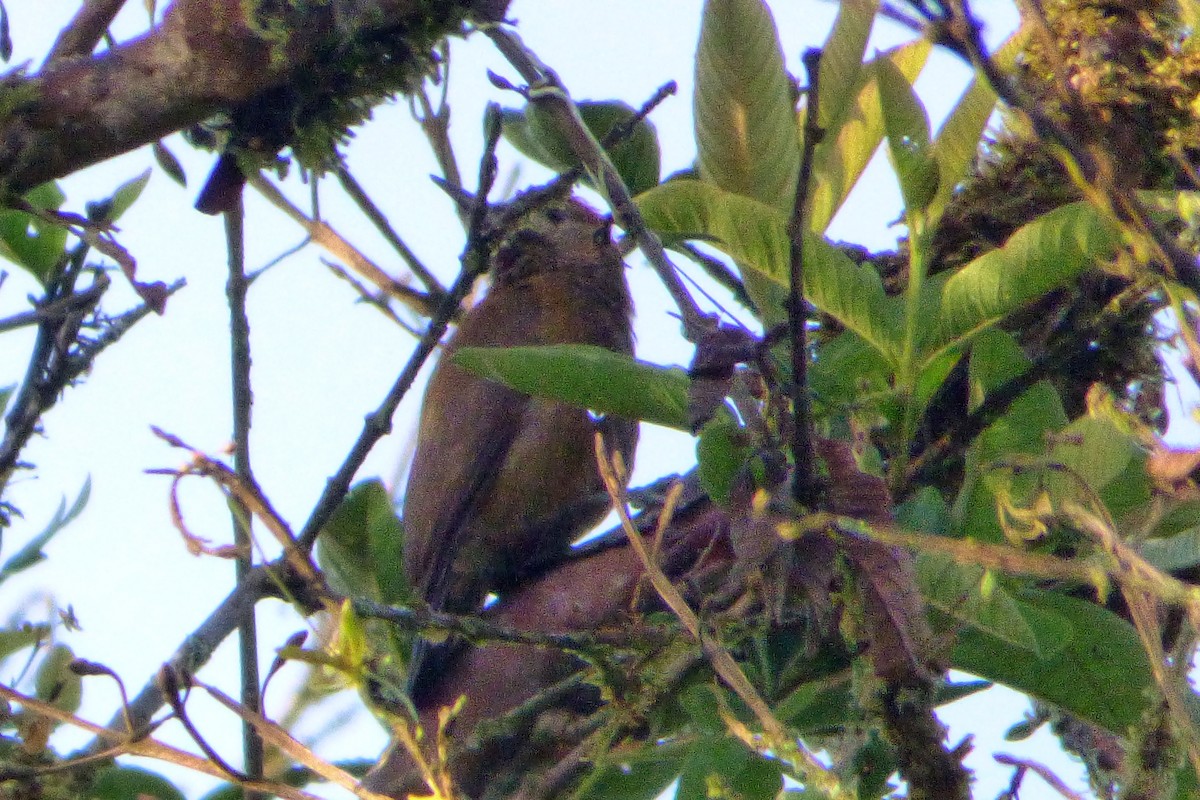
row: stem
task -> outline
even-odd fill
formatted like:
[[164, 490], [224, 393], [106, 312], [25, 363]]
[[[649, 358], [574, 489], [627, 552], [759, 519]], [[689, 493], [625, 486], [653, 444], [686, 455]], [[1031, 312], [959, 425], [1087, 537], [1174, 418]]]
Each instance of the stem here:
[[430, 321], [429, 327], [379, 407], [366, 418], [362, 432], [339, 469], [328, 481], [325, 489], [297, 538], [297, 543], [304, 553], [311, 551], [322, 528], [329, 520], [349, 489], [352, 480], [376, 442], [390, 431], [392, 417], [402, 399], [412, 385], [425, 361], [438, 345], [451, 320], [478, 277], [487, 268], [490, 243], [485, 233], [486, 199], [494, 184], [497, 168], [495, 150], [501, 133], [498, 106], [489, 106], [485, 119], [486, 138], [484, 155], [481, 161], [477, 202], [471, 214], [467, 246], [462, 257], [463, 268], [457, 280], [446, 294]]
[[570, 97], [558, 76], [527, 48], [515, 32], [495, 26], [482, 29], [530, 86], [526, 94], [528, 101], [547, 112], [579, 162], [594, 178], [601, 194], [607, 198], [618, 224], [634, 239], [668, 291], [680, 312], [686, 338], [695, 343], [712, 326], [710, 321], [699, 309], [680, 281], [675, 267], [668, 257], [661, 241], [646, 225], [629, 191], [602, 147], [583, 123], [574, 100]]
[[903, 346], [898, 375], [898, 390], [904, 407], [900, 441], [891, 469], [890, 486], [895, 496], [899, 496], [907, 469], [909, 453], [922, 412], [915, 395], [916, 384], [919, 376], [918, 352], [921, 329], [921, 297], [927, 270], [925, 240], [925, 216], [923, 211], [909, 211], [910, 247], [909, 270], [905, 296], [905, 329]]
[[790, 288], [788, 302], [788, 317], [792, 356], [792, 385], [793, 419], [792, 451], [793, 457], [792, 496], [799, 505], [814, 508], [819, 500], [821, 487], [815, 477], [812, 406], [808, 380], [807, 312], [804, 291], [804, 237], [807, 232], [806, 211], [816, 147], [823, 135], [819, 119], [819, 81], [821, 50], [813, 48], [804, 52], [803, 59], [809, 82], [805, 119], [805, 139], [795, 192], [792, 215], [789, 221], [790, 248]]
[[[249, 443], [253, 399], [250, 374], [251, 362], [246, 296], [248, 284], [245, 272], [244, 245], [244, 215], [240, 193], [233, 208], [224, 214], [227, 243], [229, 273], [227, 292], [230, 315], [231, 347], [231, 375], [235, 474], [247, 484], [253, 485]], [[241, 701], [246, 709], [257, 714], [261, 709], [255, 607], [251, 605], [246, 608], [238, 626], [238, 641], [241, 676]], [[251, 542], [251, 518], [247, 507], [231, 496], [230, 501], [235, 545], [239, 553], [235, 563], [236, 580], [239, 585], [246, 581], [253, 568], [253, 552]], [[263, 742], [254, 725], [243, 721], [244, 771], [251, 781], [262, 779], [264, 765]], [[243, 799], [254, 800], [264, 795], [243, 788]]]

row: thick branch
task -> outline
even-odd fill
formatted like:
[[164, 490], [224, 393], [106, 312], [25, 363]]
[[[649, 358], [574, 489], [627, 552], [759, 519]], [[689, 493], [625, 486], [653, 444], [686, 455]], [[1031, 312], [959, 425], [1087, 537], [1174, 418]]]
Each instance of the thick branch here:
[[[0, 95], [8, 93], [16, 109], [0, 125], [0, 185], [17, 193], [146, 144], [205, 119], [220, 110], [235, 107], [270, 89], [284, 85], [319, 57], [357, 36], [381, 29], [420, 30], [423, 37], [429, 37], [430, 4], [409, 0], [350, 0], [305, 4], [281, 25], [271, 25], [271, 40], [247, 16], [258, 5], [237, 0], [176, 0], [158, 29], [91, 59], [64, 59], [27, 78], [10, 79], [0, 86]], [[463, 18], [495, 19], [504, 12], [507, 0], [459, 0], [437, 3], [436, 24], [444, 25], [443, 35], [456, 31]]]

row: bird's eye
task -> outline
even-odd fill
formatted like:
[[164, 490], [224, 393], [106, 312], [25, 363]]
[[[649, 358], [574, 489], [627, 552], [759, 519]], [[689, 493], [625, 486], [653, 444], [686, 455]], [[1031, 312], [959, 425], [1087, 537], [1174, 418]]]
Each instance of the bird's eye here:
[[561, 209], [555, 208], [550, 208], [545, 211], [545, 214], [548, 220], [555, 225], [560, 224], [565, 220], [565, 214]]

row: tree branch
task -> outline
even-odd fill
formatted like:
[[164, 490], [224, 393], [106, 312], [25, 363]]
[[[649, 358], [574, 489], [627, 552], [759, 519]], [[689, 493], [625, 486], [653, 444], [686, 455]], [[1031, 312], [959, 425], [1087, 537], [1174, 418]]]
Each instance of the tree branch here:
[[697, 342], [710, 325], [680, 281], [675, 267], [667, 256], [661, 241], [646, 225], [628, 190], [602, 148], [587, 129], [561, 81], [552, 70], [533, 55], [514, 32], [494, 26], [485, 30], [488, 36], [530, 86], [527, 99], [549, 113], [577, 159], [592, 174], [611, 205], [618, 222], [637, 243], [667, 289], [681, 314], [685, 335], [689, 341]]
[[91, 54], [127, 0], [88, 0], [81, 4], [80, 8], [68, 26], [61, 31], [47, 58], [47, 63], [75, 57], [85, 57]]
[[[0, 83], [0, 92], [15, 109], [0, 124], [0, 187], [19, 195], [32, 187], [141, 146], [209, 118], [218, 111], [242, 105], [264, 91], [289, 84], [300, 71], [320, 63], [328, 67], [329, 55], [357, 36], [381, 30], [430, 32], [427, 5], [411, 0], [341, 0], [331, 3], [289, 4], [287, 25], [272, 25], [269, 37], [258, 20], [249, 18], [258, 5], [237, 0], [175, 0], [158, 29], [90, 59], [56, 59], [32, 77], [11, 77]], [[439, 14], [440, 35], [456, 33], [467, 16], [483, 20], [502, 19], [508, 0], [461, 0]], [[409, 58], [414, 63], [424, 53], [413, 46]], [[84, 45], [66, 43], [64, 51]]]

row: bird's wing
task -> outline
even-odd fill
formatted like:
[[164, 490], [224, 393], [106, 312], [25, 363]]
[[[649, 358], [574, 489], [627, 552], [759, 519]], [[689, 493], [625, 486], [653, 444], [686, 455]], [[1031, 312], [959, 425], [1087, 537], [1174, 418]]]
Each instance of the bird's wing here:
[[466, 543], [479, 507], [485, 500], [509, 452], [530, 402], [530, 397], [471, 374], [444, 360], [431, 379], [423, 411], [417, 446], [404, 503], [406, 569], [415, 592], [436, 609], [464, 613], [473, 611], [482, 597], [447, 597], [447, 593], [453, 586], [452, 574], [453, 561]]

